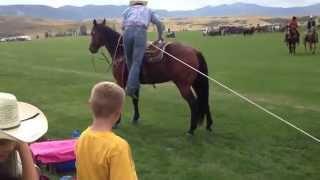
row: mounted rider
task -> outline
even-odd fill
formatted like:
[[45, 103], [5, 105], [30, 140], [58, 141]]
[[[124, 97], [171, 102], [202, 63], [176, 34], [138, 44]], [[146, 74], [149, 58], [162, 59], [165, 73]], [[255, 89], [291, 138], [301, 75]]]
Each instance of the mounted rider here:
[[291, 30], [296, 32], [298, 37], [298, 44], [300, 41], [300, 34], [298, 30], [299, 27], [297, 17], [293, 16], [291, 21], [290, 21], [288, 25]]
[[316, 30], [316, 22], [315, 18], [311, 15], [310, 14], [307, 24], [307, 31], [308, 33], [312, 32]]
[[318, 35], [317, 31], [316, 20], [314, 16], [310, 15], [308, 20], [307, 23], [307, 28], [306, 35], [308, 35], [312, 33], [315, 33], [316, 39], [318, 39]]
[[146, 48], [147, 40], [147, 30], [150, 22], [156, 25], [158, 33], [158, 42], [163, 40], [162, 36], [164, 27], [159, 19], [152, 10], [146, 7], [148, 2], [147, 0], [130, 0], [130, 6], [122, 14], [123, 18], [122, 27], [124, 31], [123, 37], [124, 43], [124, 49], [127, 63], [129, 71], [128, 82], [127, 80], [126, 91], [127, 95], [133, 98], [137, 98], [137, 93], [140, 87], [140, 73]]

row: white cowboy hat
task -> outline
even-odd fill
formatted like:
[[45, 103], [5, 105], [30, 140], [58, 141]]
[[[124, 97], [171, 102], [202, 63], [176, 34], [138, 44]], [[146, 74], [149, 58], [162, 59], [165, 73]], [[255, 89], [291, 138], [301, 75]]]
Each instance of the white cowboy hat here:
[[130, 0], [130, 6], [131, 6], [137, 3], [140, 3], [146, 6], [148, 4], [148, 0]]
[[22, 102], [18, 102], [15, 96], [11, 94], [5, 93], [0, 93], [0, 139], [6, 139], [14, 141], [20, 141], [28, 143], [36, 141], [46, 133], [48, 129], [48, 125], [47, 120], [43, 112], [36, 107], [30, 104]]

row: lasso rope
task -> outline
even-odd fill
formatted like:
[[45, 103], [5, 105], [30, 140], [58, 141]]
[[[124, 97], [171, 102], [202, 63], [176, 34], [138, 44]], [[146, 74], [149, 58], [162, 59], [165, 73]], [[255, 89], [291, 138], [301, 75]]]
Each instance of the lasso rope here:
[[205, 74], [196, 69], [188, 64], [162, 49], [150, 43], [150, 45], [161, 51], [169, 56], [175, 60], [181, 63], [187, 67], [195, 71], [201, 75], [207, 78], [225, 89], [231, 92], [242, 99], [253, 105], [259, 109], [263, 111], [281, 121], [291, 127], [297, 130], [303, 134], [309, 137], [318, 143], [320, 143], [320, 139], [319, 139], [307, 132], [293, 124], [289, 122], [283, 118], [276, 114], [270, 111], [258, 104], [248, 98], [243, 95], [242, 95], [229, 87]]

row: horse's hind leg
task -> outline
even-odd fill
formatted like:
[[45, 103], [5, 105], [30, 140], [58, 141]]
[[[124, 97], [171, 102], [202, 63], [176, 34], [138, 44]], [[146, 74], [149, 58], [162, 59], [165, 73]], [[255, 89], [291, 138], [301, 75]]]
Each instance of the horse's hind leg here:
[[209, 106], [207, 112], [206, 116], [207, 120], [207, 124], [206, 129], [211, 132], [212, 130], [211, 125], [212, 127], [213, 122], [210, 110], [210, 108]]
[[312, 45], [312, 54], [315, 54], [316, 48], [316, 44], [314, 42]]
[[[202, 122], [202, 119], [200, 119], [206, 117], [207, 121], [206, 129], [211, 132], [212, 130], [211, 125], [212, 127], [213, 122], [210, 110], [209, 100], [208, 98], [210, 97], [204, 97], [208, 99], [207, 101], [204, 101], [204, 99], [201, 99], [201, 95], [202, 97], [206, 90], [206, 89], [203, 88], [206, 88], [202, 83], [199, 83], [199, 81], [195, 81], [195, 82], [192, 87], [195, 91], [197, 96], [197, 100], [199, 107], [199, 118]], [[205, 106], [202, 105], [205, 103]], [[209, 91], [209, 89], [207, 89], [207, 91]], [[203, 113], [203, 117], [202, 117], [202, 113]], [[207, 78], [206, 81], [208, 81]], [[208, 88], [210, 87], [206, 87]]]
[[316, 54], [316, 43], [314, 43], [313, 48], [313, 54]]
[[188, 134], [193, 135], [197, 127], [197, 123], [198, 105], [196, 98], [191, 89], [191, 86], [181, 86], [177, 85], [182, 96], [187, 102], [189, 106], [191, 113], [190, 130], [189, 128]]

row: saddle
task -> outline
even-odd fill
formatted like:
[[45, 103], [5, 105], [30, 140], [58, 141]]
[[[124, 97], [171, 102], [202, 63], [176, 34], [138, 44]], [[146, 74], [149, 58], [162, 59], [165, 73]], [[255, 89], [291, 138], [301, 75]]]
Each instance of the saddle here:
[[[148, 48], [147, 46], [146, 51], [144, 57], [144, 62], [147, 63], [154, 63], [162, 61], [164, 54], [165, 48], [172, 42], [159, 42], [155, 41], [148, 45]], [[159, 48], [159, 49], [158, 49], [151, 45], [154, 45]], [[161, 51], [162, 49], [164, 51]], [[161, 50], [159, 50], [160, 48]]]

